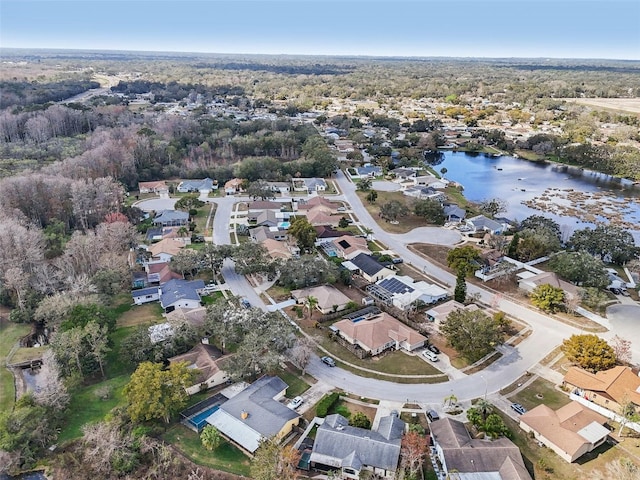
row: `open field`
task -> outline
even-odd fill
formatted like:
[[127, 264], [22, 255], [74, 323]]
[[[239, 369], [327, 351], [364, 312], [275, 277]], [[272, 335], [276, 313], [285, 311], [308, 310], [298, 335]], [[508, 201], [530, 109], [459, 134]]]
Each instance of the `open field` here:
[[560, 99], [571, 103], [575, 103], [591, 107], [620, 112], [631, 113], [640, 115], [640, 98], [563, 98]]

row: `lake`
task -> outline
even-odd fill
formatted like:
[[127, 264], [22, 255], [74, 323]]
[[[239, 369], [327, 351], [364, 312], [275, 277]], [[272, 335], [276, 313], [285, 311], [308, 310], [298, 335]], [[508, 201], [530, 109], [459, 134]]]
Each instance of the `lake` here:
[[640, 244], [640, 187], [627, 180], [618, 179], [605, 175], [559, 164], [527, 161], [508, 156], [495, 156], [462, 152], [442, 151], [442, 161], [432, 167], [439, 172], [443, 167], [447, 169], [445, 178], [463, 184], [465, 197], [471, 201], [477, 202], [484, 199], [499, 198], [507, 202], [507, 211], [503, 215], [510, 219], [521, 220], [533, 214], [542, 214], [555, 220], [567, 233], [593, 225], [597, 222], [612, 221], [632, 231], [637, 244]]

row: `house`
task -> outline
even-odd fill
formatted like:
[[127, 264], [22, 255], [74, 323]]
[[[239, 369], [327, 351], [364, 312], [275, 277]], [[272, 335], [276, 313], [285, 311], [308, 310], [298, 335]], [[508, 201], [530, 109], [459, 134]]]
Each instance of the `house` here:
[[428, 199], [439, 201], [442, 201], [446, 199], [446, 196], [441, 192], [439, 192], [434, 189], [430, 187], [416, 186], [409, 186], [402, 191], [403, 195], [423, 200]]
[[257, 215], [261, 213], [265, 210], [271, 210], [275, 212], [280, 212], [284, 204], [282, 203], [266, 200], [264, 201], [253, 201], [248, 204], [248, 221], [256, 221]]
[[422, 347], [427, 339], [422, 335], [385, 312], [367, 318], [358, 317], [354, 319], [344, 319], [332, 325], [332, 330], [336, 332], [349, 343], [359, 347], [373, 356], [377, 355], [388, 349], [403, 349], [410, 352]]
[[157, 213], [153, 221], [154, 225], [165, 227], [168, 226], [184, 226], [188, 224], [189, 214], [185, 212], [174, 210], [164, 210]]
[[603, 416], [574, 401], [555, 411], [545, 405], [540, 405], [522, 415], [520, 419], [520, 426], [526, 433], [533, 432], [534, 438], [552, 450], [569, 463], [574, 462], [583, 455], [593, 450], [605, 442], [610, 432], [605, 426], [607, 419]]
[[252, 240], [257, 243], [261, 243], [268, 239], [279, 241], [285, 241], [288, 236], [285, 230], [281, 230], [276, 226], [268, 227], [266, 226], [261, 226], [253, 228], [249, 229], [249, 234]]
[[191, 239], [190, 232], [186, 228], [182, 227], [161, 227], [161, 238], [157, 240], [168, 239], [174, 239], [179, 241], [186, 245], [191, 245]]
[[355, 175], [351, 174], [351, 177], [356, 179], [369, 178], [373, 178], [377, 177], [382, 176], [383, 172], [382, 167], [369, 164], [366, 164], [360, 167], [354, 167]]
[[217, 188], [217, 182], [208, 177], [204, 179], [199, 179], [185, 180], [180, 183], [177, 188], [177, 192], [184, 193], [198, 192], [204, 194], [208, 194], [212, 190]]
[[412, 169], [404, 168], [397, 168], [389, 172], [394, 175], [393, 182], [399, 183], [407, 180], [408, 179], [412, 179], [416, 178], [416, 171]]
[[287, 182], [266, 182], [267, 185], [273, 192], [278, 193], [284, 195], [290, 192], [291, 186], [291, 184]]
[[430, 426], [435, 452], [442, 466], [443, 473], [449, 478], [457, 480], [477, 480], [481, 479], [500, 480], [531, 480], [518, 447], [508, 439], [503, 437], [494, 440], [472, 439], [462, 422], [448, 418], [445, 418], [431, 422]]
[[188, 324], [197, 327], [203, 327], [206, 319], [206, 307], [201, 306], [196, 308], [183, 308], [179, 307], [164, 315], [166, 319], [170, 324]]
[[171, 270], [168, 262], [158, 262], [154, 263], [149, 263], [145, 265], [145, 269], [147, 278], [147, 283], [152, 284], [162, 284], [172, 279], [178, 279], [183, 277], [179, 274]]
[[204, 290], [205, 286], [204, 281], [200, 280], [196, 280], [188, 281], [180, 279], [173, 279], [164, 284], [159, 287], [160, 295], [160, 304], [167, 314], [176, 308], [196, 308], [201, 306], [200, 292]]
[[309, 297], [314, 297], [317, 301], [316, 308], [324, 315], [344, 310], [351, 301], [351, 299], [345, 295], [336, 288], [330, 285], [321, 285], [313, 287], [291, 291], [291, 296], [295, 299], [298, 304], [304, 304]]
[[445, 299], [450, 295], [447, 290], [432, 284], [422, 281], [415, 282], [413, 278], [406, 276], [393, 275], [380, 280], [374, 284], [367, 287], [367, 292], [372, 296], [376, 298], [386, 305], [392, 305], [402, 310], [406, 310], [416, 302], [421, 302], [427, 305], [432, 304]]
[[226, 195], [234, 195], [243, 191], [243, 188], [242, 188], [244, 181], [243, 179], [234, 178], [226, 182], [224, 188]]
[[184, 243], [175, 239], [165, 239], [150, 246], [148, 250], [151, 253], [152, 263], [163, 262], [169, 262], [173, 256], [177, 254], [181, 249], [185, 247]]
[[640, 405], [640, 378], [627, 366], [616, 366], [608, 370], [592, 373], [577, 367], [570, 367], [564, 378], [563, 386], [571, 390], [576, 395], [580, 397], [615, 413], [619, 413], [623, 404], [631, 402], [635, 405], [637, 410]]
[[335, 254], [327, 253], [331, 256], [334, 256], [348, 260], [362, 253], [368, 255], [372, 252], [369, 250], [367, 241], [365, 238], [349, 235], [346, 235], [332, 239], [328, 243]]
[[277, 213], [272, 210], [264, 210], [256, 215], [256, 225], [260, 226], [273, 227], [277, 227], [282, 220], [278, 218]]
[[505, 225], [498, 222], [494, 220], [490, 219], [483, 215], [479, 215], [466, 220], [466, 225], [471, 229], [471, 233], [481, 232], [485, 232], [493, 234], [500, 234], [506, 229]]
[[261, 242], [261, 246], [265, 247], [268, 253], [271, 258], [287, 259], [292, 257], [293, 255], [291, 251], [285, 243], [274, 239], [268, 238]]
[[362, 276], [366, 280], [371, 283], [375, 283], [379, 280], [394, 274], [393, 270], [377, 261], [374, 257], [365, 253], [360, 253], [346, 262], [343, 262], [342, 265], [349, 270]]
[[299, 192], [306, 192], [310, 194], [316, 192], [321, 192], [326, 191], [327, 185], [324, 179], [320, 178], [294, 178], [292, 180], [293, 190]]
[[474, 311], [479, 309], [477, 305], [472, 303], [466, 306], [454, 300], [450, 300], [450, 301], [427, 310], [425, 314], [427, 319], [428, 320], [439, 324], [446, 320], [446, 319], [450, 313], [458, 309], [463, 310]]
[[518, 274], [518, 284], [521, 289], [528, 293], [530, 293], [538, 286], [546, 284], [562, 289], [566, 295], [577, 299], [579, 295], [579, 289], [574, 285], [562, 280], [553, 272], [544, 272], [537, 274], [529, 271], [525, 271]]
[[340, 204], [330, 201], [323, 197], [319, 196], [315, 196], [307, 200], [300, 200], [297, 204], [297, 211], [307, 211], [315, 209], [322, 207], [321, 210], [328, 214], [337, 213], [337, 209], [339, 208]]
[[325, 212], [318, 209], [314, 209], [307, 212], [307, 219], [310, 224], [315, 227], [316, 226], [325, 225], [334, 227], [338, 226], [340, 220], [340, 216], [335, 216], [327, 215]]
[[448, 186], [450, 182], [443, 178], [439, 179], [434, 176], [430, 175], [423, 176], [414, 177], [413, 181], [416, 186], [426, 186], [438, 190], [443, 190]]
[[168, 359], [170, 363], [186, 362], [189, 369], [197, 370], [197, 374], [192, 385], [185, 388], [188, 394], [192, 395], [206, 389], [221, 385], [229, 379], [228, 375], [219, 367], [218, 360], [223, 357], [222, 352], [212, 345], [200, 343], [186, 353], [172, 357]]
[[160, 297], [157, 285], [156, 287], [150, 287], [134, 290], [132, 290], [131, 294], [135, 305], [140, 305], [151, 302], [158, 301]]
[[163, 180], [161, 181], [143, 182], [139, 182], [139, 194], [155, 193], [168, 192], [168, 187], [165, 181]]
[[359, 479], [362, 471], [370, 471], [383, 478], [393, 479], [397, 470], [401, 447], [401, 441], [405, 426], [405, 422], [394, 416], [387, 416], [381, 418], [377, 429], [373, 430], [350, 426], [347, 419], [339, 414], [333, 414], [326, 417], [323, 422], [318, 428], [310, 457], [311, 466], [315, 469], [324, 471], [339, 470], [342, 478]]
[[346, 231], [342, 231], [336, 230], [330, 226], [315, 226], [316, 234], [316, 238], [322, 240], [322, 239], [335, 238], [345, 236], [354, 236], [354, 234], [350, 232]]
[[207, 423], [217, 428], [225, 437], [245, 451], [253, 454], [259, 446], [261, 440], [266, 439], [280, 440], [288, 434], [298, 424], [300, 417], [296, 412], [278, 401], [284, 397], [288, 385], [278, 377], [270, 376], [263, 376], [245, 389], [228, 400], [206, 419]]
[[460, 222], [464, 220], [466, 215], [466, 211], [458, 206], [454, 204], [448, 204], [444, 206], [444, 212], [445, 218], [447, 222]]

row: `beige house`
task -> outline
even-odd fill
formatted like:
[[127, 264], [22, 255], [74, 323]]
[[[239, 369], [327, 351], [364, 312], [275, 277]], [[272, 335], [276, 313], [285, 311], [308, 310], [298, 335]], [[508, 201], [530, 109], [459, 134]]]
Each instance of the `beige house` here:
[[163, 180], [161, 181], [139, 182], [139, 194], [168, 192], [168, 187], [165, 181]]
[[388, 349], [403, 349], [411, 352], [422, 347], [427, 339], [422, 335], [385, 312], [365, 319], [344, 319], [332, 325], [331, 329], [351, 344], [359, 347], [374, 356], [379, 354]]
[[169, 238], [170, 239], [164, 239], [150, 246], [148, 250], [151, 254], [154, 261], [169, 262], [173, 256], [177, 254], [182, 249], [185, 247], [184, 242], [178, 240]]
[[571, 390], [575, 394], [606, 409], [616, 413], [621, 412], [621, 405], [630, 401], [638, 408], [640, 404], [640, 377], [633, 372], [628, 366], [616, 366], [608, 370], [598, 372], [594, 374], [577, 367], [571, 367], [567, 372], [564, 378], [563, 385]]
[[371, 254], [371, 251], [369, 250], [367, 240], [364, 238], [351, 235], [345, 235], [331, 240], [335, 252], [338, 257], [349, 260], [362, 253], [367, 254]]
[[533, 274], [530, 276], [523, 276], [527, 273], [532, 273], [530, 272], [524, 272], [518, 275], [519, 279], [518, 284], [521, 289], [528, 293], [532, 292], [537, 287], [541, 285], [548, 284], [554, 287], [562, 289], [566, 295], [576, 298], [578, 297], [579, 293], [578, 287], [568, 282], [562, 280], [553, 272], [543, 272], [539, 274]]
[[211, 345], [201, 343], [197, 345], [189, 351], [183, 354], [169, 358], [170, 363], [186, 362], [189, 369], [196, 369], [198, 373], [194, 380], [194, 384], [185, 389], [189, 395], [192, 395], [206, 389], [221, 385], [229, 379], [228, 375], [218, 367], [218, 360], [224, 357], [218, 349]]
[[454, 300], [452, 300], [445, 303], [432, 308], [427, 310], [425, 314], [428, 320], [434, 322], [438, 325], [447, 319], [447, 316], [452, 312], [456, 310], [463, 310], [474, 311], [479, 309], [477, 305], [475, 304], [464, 305]]
[[596, 448], [606, 441], [609, 431], [604, 425], [607, 421], [605, 417], [574, 401], [555, 411], [545, 405], [540, 405], [520, 416], [520, 426], [526, 433], [533, 432], [536, 439], [552, 450], [569, 463], [576, 461], [580, 457]]
[[273, 239], [268, 238], [261, 242], [261, 243], [267, 250], [270, 257], [273, 258], [287, 259], [292, 257], [293, 255], [286, 243]]
[[322, 285], [313, 287], [291, 291], [291, 295], [296, 301], [299, 304], [305, 303], [308, 297], [312, 297], [316, 298], [318, 302], [316, 308], [324, 315], [344, 310], [351, 299], [345, 295], [336, 288], [330, 285]]

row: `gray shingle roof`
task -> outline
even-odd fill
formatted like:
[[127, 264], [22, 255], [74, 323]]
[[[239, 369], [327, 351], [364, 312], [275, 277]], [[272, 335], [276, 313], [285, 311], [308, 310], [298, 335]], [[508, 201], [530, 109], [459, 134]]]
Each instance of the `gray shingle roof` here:
[[[287, 388], [287, 384], [278, 377], [268, 376], [263, 376], [237, 395], [233, 397], [222, 405], [220, 409], [243, 424], [266, 438], [270, 438], [279, 433], [287, 422], [298, 417], [297, 413], [273, 398]], [[248, 417], [244, 421], [241, 417], [243, 411], [248, 413]], [[236, 439], [239, 443], [244, 444]]]
[[207, 190], [211, 190], [213, 186], [214, 182], [211, 178], [207, 178], [203, 179], [199, 179], [185, 180], [179, 185], [182, 190], [190, 190], [194, 191]]
[[179, 221], [182, 222], [187, 222], [189, 217], [189, 213], [185, 212], [173, 210], [165, 210], [158, 213], [154, 219], [154, 224], [161, 224], [175, 222]]
[[381, 419], [378, 431], [349, 426], [347, 420], [339, 414], [326, 416], [325, 422], [318, 429], [311, 456], [311, 461], [337, 467], [351, 467], [358, 470], [365, 465], [393, 471], [397, 468], [400, 451], [401, 436], [404, 431], [404, 422], [396, 417], [386, 417]]
[[151, 287], [140, 289], [130, 291], [133, 298], [139, 297], [143, 297], [147, 295], [151, 295], [158, 294], [158, 287], [156, 286], [155, 287]]
[[381, 264], [371, 256], [363, 253], [362, 253], [350, 260], [354, 264], [362, 271], [371, 277], [386, 267]]
[[162, 307], [165, 308], [182, 299], [196, 300], [200, 301], [200, 296], [197, 291], [203, 289], [205, 285], [203, 280], [198, 280], [188, 281], [180, 279], [172, 279], [161, 286], [161, 295], [160, 299]]

